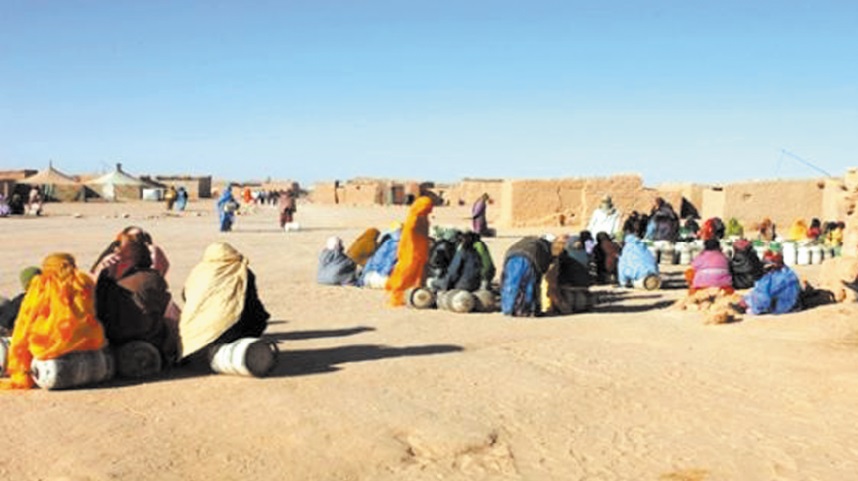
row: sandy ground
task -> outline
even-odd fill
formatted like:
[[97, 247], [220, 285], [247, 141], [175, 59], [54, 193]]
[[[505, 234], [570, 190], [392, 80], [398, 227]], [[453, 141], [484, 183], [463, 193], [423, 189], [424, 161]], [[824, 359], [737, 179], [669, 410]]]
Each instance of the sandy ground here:
[[[258, 379], [209, 374], [200, 368], [178, 368], [159, 380], [61, 392], [0, 392], [0, 479], [87, 480], [427, 480], [431, 479], [586, 480], [853, 480], [858, 470], [856, 407], [858, 400], [858, 310], [855, 305], [835, 305], [775, 318], [749, 317], [737, 325], [703, 326], [701, 314], [663, 309], [683, 292], [674, 288], [654, 294], [628, 290], [609, 293], [593, 313], [559, 318], [515, 319], [496, 314], [459, 315], [446, 312], [385, 308], [382, 292], [315, 285], [316, 257], [327, 236], [339, 235], [348, 243], [367, 226], [383, 227], [405, 215], [402, 208], [338, 208], [302, 205], [297, 218], [306, 230], [287, 234], [276, 229], [276, 212], [268, 207], [239, 218], [235, 233], [217, 234], [211, 204], [193, 204], [185, 215], [167, 217], [153, 204], [48, 205], [46, 218], [1, 219], [0, 292], [10, 297], [17, 292], [17, 271], [53, 251], [71, 251], [86, 268], [120, 228], [133, 223], [149, 230], [173, 263], [167, 278], [176, 294], [208, 242], [227, 239], [248, 256], [259, 280], [260, 295], [273, 316], [268, 335], [280, 343], [279, 366], [270, 378]], [[507, 246], [526, 231], [503, 231], [488, 243], [498, 262]], [[465, 225], [466, 209], [436, 209], [435, 223]], [[816, 267], [799, 271], [813, 281]]]

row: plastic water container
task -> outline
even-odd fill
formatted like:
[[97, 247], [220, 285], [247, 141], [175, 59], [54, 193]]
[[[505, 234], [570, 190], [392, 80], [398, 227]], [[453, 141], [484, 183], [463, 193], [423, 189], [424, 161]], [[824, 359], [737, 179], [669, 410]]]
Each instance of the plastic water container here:
[[666, 264], [670, 265], [674, 264], [674, 257], [675, 247], [673, 243], [666, 241], [655, 242], [659, 252], [658, 262], [661, 264]]
[[[791, 242], [784, 242], [782, 246], [782, 252], [785, 265], [791, 266], [796, 265], [797, 261], [797, 247], [795, 243]], [[759, 257], [762, 259], [762, 256]]]
[[34, 381], [40, 388], [50, 390], [64, 389], [98, 383], [111, 379], [114, 375], [115, 369], [113, 356], [105, 350], [73, 352], [52, 360], [42, 360], [34, 359], [31, 364], [31, 375]]
[[801, 265], [806, 265], [810, 264], [810, 251], [808, 246], [804, 245], [797, 246], [796, 264]]
[[476, 306], [477, 301], [473, 294], [467, 291], [461, 290], [449, 290], [438, 294], [438, 307], [442, 309], [460, 313], [470, 313]]
[[131, 341], [114, 349], [116, 372], [119, 377], [135, 379], [140, 379], [153, 376], [160, 372], [162, 368], [162, 359], [160, 351], [153, 344], [143, 341]]
[[479, 312], [494, 312], [499, 310], [499, 300], [497, 295], [493, 292], [487, 289], [480, 289], [473, 293], [476, 302], [475, 306], [475, 310]]
[[435, 307], [436, 297], [434, 293], [426, 288], [420, 287], [407, 290], [405, 295], [408, 306], [418, 309], [427, 309]]
[[661, 286], [661, 277], [657, 274], [651, 274], [643, 278], [633, 281], [633, 285], [635, 288], [649, 290], [658, 290]]
[[690, 265], [693, 255], [693, 250], [694, 248], [692, 244], [687, 242], [685, 243], [680, 243], [676, 244], [676, 249], [679, 254], [679, 264], [684, 265]]
[[809, 248], [810, 252], [810, 258], [811, 264], [821, 264], [825, 257], [825, 252], [821, 246], [816, 245]]
[[259, 377], [264, 377], [276, 366], [278, 349], [276, 344], [256, 338], [243, 338], [231, 343], [212, 346], [210, 365], [212, 370], [218, 373]]

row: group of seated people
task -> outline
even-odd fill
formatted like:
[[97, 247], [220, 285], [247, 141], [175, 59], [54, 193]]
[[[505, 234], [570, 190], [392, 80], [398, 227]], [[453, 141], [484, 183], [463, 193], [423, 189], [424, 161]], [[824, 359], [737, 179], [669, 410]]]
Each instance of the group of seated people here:
[[21, 275], [23, 293], [0, 306], [1, 329], [11, 336], [6, 367], [8, 378], [0, 381], [0, 388], [28, 388], [34, 385], [29, 371], [32, 359], [51, 360], [75, 352], [110, 348], [113, 353], [132, 343], [149, 345], [159, 358], [155, 361], [129, 357], [140, 362], [124, 366], [117, 361], [116, 372], [123, 377], [140, 378], [157, 374], [152, 368], [185, 362], [194, 357], [211, 356], [213, 347], [247, 337], [259, 337], [265, 329], [270, 316], [259, 299], [254, 275], [248, 265], [249, 260], [228, 243], [216, 242], [207, 247], [201, 260], [190, 273], [181, 295], [185, 305], [180, 309], [174, 300], [164, 276], [169, 268], [169, 261], [161, 248], [154, 243], [147, 232], [134, 226], [124, 229], [102, 254], [88, 273], [80, 269], [74, 257], [67, 253], [52, 254], [45, 258], [40, 268], [26, 268]]
[[[369, 228], [354, 240], [346, 250], [340, 237], [330, 237], [319, 256], [317, 282], [324, 285], [350, 285], [394, 291], [399, 287], [409, 288], [425, 286], [435, 291], [464, 290], [472, 292], [482, 289], [488, 289], [495, 274], [495, 268], [488, 248], [477, 232], [454, 229], [438, 229], [434, 238], [428, 235], [428, 223], [425, 219], [431, 209], [431, 201], [424, 196], [415, 200], [408, 218], [404, 223], [394, 223], [388, 231], [382, 234], [377, 228]], [[399, 305], [398, 300], [393, 300], [394, 305]]]

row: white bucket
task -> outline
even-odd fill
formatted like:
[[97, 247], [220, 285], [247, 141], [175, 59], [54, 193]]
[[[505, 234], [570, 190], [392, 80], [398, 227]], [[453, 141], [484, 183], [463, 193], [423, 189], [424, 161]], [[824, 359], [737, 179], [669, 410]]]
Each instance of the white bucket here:
[[665, 264], [672, 265], [674, 262], [674, 255], [675, 247], [673, 243], [668, 241], [657, 241], [655, 244], [659, 252], [658, 262], [661, 264]]
[[31, 375], [35, 383], [41, 388], [51, 390], [68, 388], [97, 383], [111, 379], [114, 374], [114, 357], [103, 349], [93, 351], [82, 351], [70, 353], [55, 359], [47, 360], [34, 359], [31, 364]]
[[693, 246], [689, 243], [680, 243], [676, 245], [676, 248], [679, 253], [679, 264], [684, 265], [688, 265], [691, 263], [693, 252]]
[[[782, 246], [782, 253], [785, 265], [790, 266], [796, 265], [797, 261], [797, 248], [795, 243], [791, 242], [784, 242]], [[762, 255], [758, 256], [762, 259]]]
[[277, 354], [278, 350], [276, 344], [256, 338], [243, 338], [231, 343], [213, 346], [210, 363], [212, 370], [218, 373], [260, 377], [264, 377], [273, 369], [277, 362]]
[[810, 251], [808, 246], [798, 246], [797, 250], [796, 263], [798, 265], [806, 265], [810, 264]]
[[817, 265], [822, 263], [825, 257], [824, 250], [819, 246], [812, 246], [809, 248], [810, 252], [810, 258], [811, 264]]
[[287, 232], [296, 232], [301, 230], [301, 225], [295, 222], [289, 222], [291, 223], [286, 223], [284, 226], [284, 231]]

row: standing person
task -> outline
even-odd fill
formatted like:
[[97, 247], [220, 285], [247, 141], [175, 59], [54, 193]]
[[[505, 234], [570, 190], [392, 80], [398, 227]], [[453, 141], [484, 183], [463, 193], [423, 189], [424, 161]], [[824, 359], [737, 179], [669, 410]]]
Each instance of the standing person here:
[[390, 293], [389, 305], [394, 306], [401, 306], [405, 304], [404, 294], [407, 289], [422, 286], [424, 281], [424, 272], [429, 254], [429, 223], [428, 216], [431, 212], [433, 207], [432, 201], [429, 197], [421, 196], [414, 201], [409, 210], [408, 216], [402, 228], [402, 233], [397, 252], [397, 262], [385, 286], [386, 291]]
[[486, 213], [489, 196], [487, 193], [483, 193], [472, 206], [472, 224], [473, 232], [481, 236], [486, 236], [488, 232], [487, 215]]
[[294, 215], [296, 211], [296, 204], [294, 192], [290, 189], [282, 191], [280, 197], [280, 225], [281, 229], [285, 228], [287, 224], [291, 224], [294, 220]]
[[598, 208], [593, 213], [591, 217], [586, 230], [598, 236], [599, 232], [604, 232], [613, 238], [621, 229], [620, 221], [621, 217], [620, 213], [613, 204], [611, 196], [605, 195]]
[[32, 215], [40, 216], [42, 213], [42, 209], [43, 197], [40, 190], [39, 186], [35, 186], [29, 191], [28, 212]]
[[187, 205], [188, 201], [188, 194], [187, 190], [183, 187], [179, 187], [177, 191], [177, 195], [175, 204], [176, 210], [180, 211], [184, 211]]
[[233, 184], [229, 183], [225, 188], [217, 202], [217, 207], [220, 223], [220, 232], [226, 232], [231, 231], [234, 220], [235, 213], [238, 209], [238, 204], [232, 194], [232, 190]]
[[22, 302], [9, 346], [7, 372], [10, 379], [0, 382], [0, 389], [27, 389], [35, 385], [30, 373], [32, 359], [47, 360], [54, 359], [72, 352], [98, 350], [105, 346], [104, 330], [95, 315], [94, 296], [94, 281], [85, 273], [77, 269], [74, 257], [65, 253], [56, 253], [44, 258], [40, 274], [33, 277]]
[[167, 190], [164, 198], [166, 205], [166, 210], [171, 211], [177, 199], [178, 195], [177, 191], [175, 187], [171, 185]]

